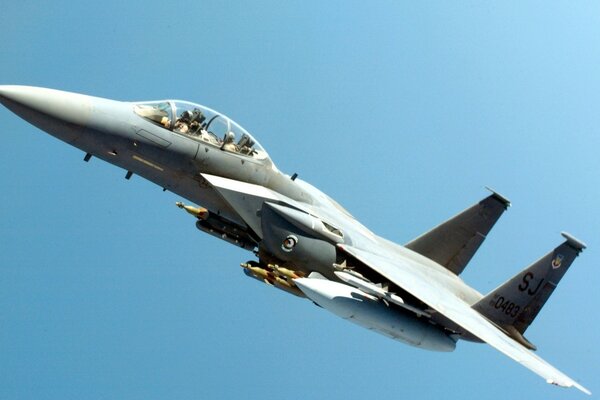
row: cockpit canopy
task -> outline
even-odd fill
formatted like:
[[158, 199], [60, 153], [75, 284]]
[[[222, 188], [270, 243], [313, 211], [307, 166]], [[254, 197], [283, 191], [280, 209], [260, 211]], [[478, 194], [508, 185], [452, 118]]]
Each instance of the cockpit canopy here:
[[133, 106], [135, 113], [161, 127], [186, 136], [201, 142], [218, 147], [223, 150], [258, 159], [265, 159], [269, 156], [260, 145], [246, 130], [229, 118], [207, 107], [192, 103], [183, 101], [164, 100], [160, 101], [137, 103]]

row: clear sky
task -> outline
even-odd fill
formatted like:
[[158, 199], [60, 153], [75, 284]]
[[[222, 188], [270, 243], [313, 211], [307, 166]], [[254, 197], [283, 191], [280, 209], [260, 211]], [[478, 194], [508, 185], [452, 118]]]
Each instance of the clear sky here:
[[[596, 2], [374, 2], [356, 1], [156, 2], [30, 2], [3, 2], [0, 27], [0, 84], [22, 84], [49, 87], [123, 100], [177, 98], [201, 103], [226, 113], [255, 135], [282, 171], [306, 179], [339, 201], [367, 226], [384, 237], [404, 243], [486, 196], [485, 184], [496, 189], [514, 202], [463, 274], [464, 280], [485, 294], [562, 241], [560, 231], [567, 230], [590, 246], [577, 260], [527, 334], [541, 356], [595, 392], [600, 393], [599, 307], [600, 195], [600, 5]], [[453, 354], [438, 354], [414, 349], [345, 322], [311, 304], [247, 278], [239, 266], [253, 255], [195, 230], [193, 219], [173, 205], [181, 198], [135, 176], [126, 182], [124, 171], [96, 159], [84, 164], [82, 152], [44, 134], [1, 107], [0, 189], [0, 399], [109, 399], [355, 398], [426, 399], [584, 398], [581, 392], [556, 388], [487, 346], [461, 342]]]

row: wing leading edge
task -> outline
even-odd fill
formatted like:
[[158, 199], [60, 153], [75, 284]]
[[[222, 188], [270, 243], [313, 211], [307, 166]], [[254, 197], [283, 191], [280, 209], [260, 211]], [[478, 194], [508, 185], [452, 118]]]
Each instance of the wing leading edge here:
[[463, 301], [448, 291], [443, 283], [445, 279], [435, 270], [405, 260], [395, 260], [363, 250], [344, 245], [338, 245], [341, 249], [359, 260], [454, 322], [493, 347], [545, 379], [547, 383], [565, 387], [574, 387], [589, 395], [590, 391], [506, 335], [484, 317]]
[[510, 205], [510, 201], [493, 190], [491, 195], [476, 204], [408, 243], [405, 247], [431, 259], [458, 275], [463, 271], [499, 218]]

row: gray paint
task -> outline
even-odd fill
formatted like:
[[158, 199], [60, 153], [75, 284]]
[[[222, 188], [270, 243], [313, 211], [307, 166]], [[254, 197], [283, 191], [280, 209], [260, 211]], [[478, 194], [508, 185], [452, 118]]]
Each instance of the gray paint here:
[[[177, 124], [173, 119], [165, 123], [143, 117], [134, 112], [135, 103], [122, 102], [47, 89], [18, 86], [0, 86], [0, 101], [19, 116], [51, 134], [91, 155], [125, 169], [208, 209], [211, 216], [198, 222], [199, 229], [255, 252], [259, 259], [254, 268], [279, 285], [293, 285], [294, 276], [319, 273], [336, 285], [323, 285], [324, 295], [333, 287], [349, 290], [333, 272], [340, 268], [381, 287], [386, 296], [398, 295], [407, 301], [408, 309], [385, 302], [383, 298], [373, 298], [375, 311], [343, 303], [327, 302], [332, 312], [338, 303], [347, 311], [361, 310], [361, 324], [393, 337], [406, 326], [405, 342], [419, 343], [425, 336], [437, 337], [435, 344], [448, 343], [444, 350], [453, 349], [456, 339], [477, 340], [482, 337], [493, 346], [553, 383], [587, 390], [542, 360], [533, 356], [503, 333], [511, 335], [510, 328], [500, 332], [482, 314], [499, 325], [509, 324], [521, 333], [529, 326], [574, 258], [585, 246], [568, 234], [565, 243], [485, 298], [458, 277], [509, 203], [506, 199], [495, 193], [403, 247], [375, 235], [329, 197], [309, 184], [279, 172], [269, 157], [243, 146], [241, 141], [235, 146], [174, 130]], [[497, 295], [510, 296], [529, 312], [510, 321], [489, 306]], [[515, 286], [532, 285], [535, 278], [548, 282], [545, 286], [539, 281], [540, 296], [528, 301], [515, 291]], [[226, 124], [239, 128], [224, 116], [218, 115]], [[286, 248], [286, 241], [294, 237], [294, 243]], [[174, 101], [169, 101], [175, 117]], [[562, 269], [555, 266], [562, 262]]]

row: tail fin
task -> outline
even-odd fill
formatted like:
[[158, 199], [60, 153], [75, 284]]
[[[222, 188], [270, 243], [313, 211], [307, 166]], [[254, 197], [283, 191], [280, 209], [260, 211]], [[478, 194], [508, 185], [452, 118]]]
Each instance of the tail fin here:
[[536, 317], [574, 260], [586, 246], [581, 242], [572, 236], [563, 232], [562, 235], [566, 241], [503, 284], [491, 292], [473, 306], [475, 310], [506, 330], [507, 334], [528, 348], [535, 350], [535, 346], [526, 340], [522, 335]]
[[494, 225], [503, 213], [510, 205], [510, 201], [499, 194], [488, 188], [492, 194], [473, 206], [469, 208], [408, 243], [404, 246], [440, 264], [457, 275], [461, 273], [479, 248]]

